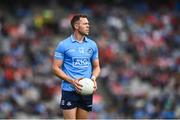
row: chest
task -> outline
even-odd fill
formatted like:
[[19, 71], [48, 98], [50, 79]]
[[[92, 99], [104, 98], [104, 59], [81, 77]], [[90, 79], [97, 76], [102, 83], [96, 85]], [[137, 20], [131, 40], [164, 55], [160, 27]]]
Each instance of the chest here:
[[64, 58], [65, 56], [65, 61], [68, 62], [72, 63], [73, 67], [78, 67], [79, 69], [79, 67], [83, 68], [81, 67], [85, 68], [89, 66], [90, 64], [91, 59], [93, 54], [93, 49], [89, 46], [72, 46], [74, 47], [70, 47], [66, 50], [65, 54]]
[[74, 46], [67, 48], [67, 50], [65, 52], [65, 57], [70, 58], [78, 57], [82, 57], [91, 58], [92, 54], [93, 56], [93, 51], [92, 47], [88, 46]]

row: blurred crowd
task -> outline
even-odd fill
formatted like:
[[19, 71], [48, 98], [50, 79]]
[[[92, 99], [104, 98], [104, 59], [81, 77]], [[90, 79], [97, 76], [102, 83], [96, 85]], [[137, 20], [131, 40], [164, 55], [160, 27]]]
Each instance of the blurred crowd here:
[[51, 71], [51, 66], [54, 49], [59, 41], [71, 34], [71, 30], [70, 21], [74, 13], [85, 13], [90, 17], [91, 32], [89, 37], [95, 40], [98, 45], [101, 69], [101, 73], [98, 79], [98, 91], [94, 94], [93, 103], [93, 111], [89, 117], [90, 119], [97, 118], [105, 119], [112, 118], [171, 118], [180, 118], [180, 37], [180, 2], [176, 1], [171, 3], [164, 3], [157, 8], [145, 2], [138, 2], [135, 4], [128, 3], [127, 6], [92, 2], [84, 5], [80, 2], [68, 4], [58, 4], [54, 0], [46, 5], [35, 5], [27, 7], [20, 5], [14, 5], [13, 8], [5, 7], [0, 7], [0, 118], [62, 118], [62, 112], [59, 108], [59, 104], [61, 96], [60, 86], [61, 80], [53, 75]]

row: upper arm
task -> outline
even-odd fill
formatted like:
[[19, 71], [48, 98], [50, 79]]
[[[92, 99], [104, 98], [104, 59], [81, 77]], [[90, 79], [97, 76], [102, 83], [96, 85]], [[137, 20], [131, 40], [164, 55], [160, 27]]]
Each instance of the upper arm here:
[[64, 59], [64, 55], [65, 47], [63, 42], [60, 42], [56, 48], [54, 54], [54, 59], [64, 60], [62, 59]]
[[98, 59], [98, 49], [96, 44], [93, 44], [93, 50], [92, 61], [96, 61], [94, 60]]
[[63, 61], [58, 59], [54, 59], [53, 62], [53, 66], [52, 64], [53, 68], [53, 69], [60, 68], [62, 66], [63, 62]]
[[56, 67], [61, 67], [63, 63], [64, 58], [64, 54], [65, 48], [64, 50], [65, 47], [63, 42], [60, 42], [57, 46], [54, 53], [53, 65], [53, 69], [58, 68]]

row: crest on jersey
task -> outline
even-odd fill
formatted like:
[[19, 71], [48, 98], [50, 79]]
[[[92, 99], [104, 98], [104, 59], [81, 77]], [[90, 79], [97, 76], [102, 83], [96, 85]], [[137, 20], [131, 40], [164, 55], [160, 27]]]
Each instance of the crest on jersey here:
[[71, 106], [72, 105], [70, 101], [68, 101], [67, 104], [67, 106]]
[[79, 53], [83, 54], [84, 52], [84, 48], [82, 47], [79, 48]]
[[93, 50], [92, 48], [89, 48], [87, 51], [88, 54], [92, 54]]

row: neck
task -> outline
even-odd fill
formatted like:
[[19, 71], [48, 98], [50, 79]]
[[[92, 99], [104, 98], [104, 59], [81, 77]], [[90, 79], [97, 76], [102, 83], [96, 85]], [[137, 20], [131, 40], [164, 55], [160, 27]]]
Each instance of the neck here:
[[79, 42], [83, 42], [85, 36], [80, 34], [76, 32], [74, 32], [74, 35], [75, 39], [79, 41]]

